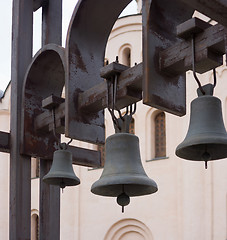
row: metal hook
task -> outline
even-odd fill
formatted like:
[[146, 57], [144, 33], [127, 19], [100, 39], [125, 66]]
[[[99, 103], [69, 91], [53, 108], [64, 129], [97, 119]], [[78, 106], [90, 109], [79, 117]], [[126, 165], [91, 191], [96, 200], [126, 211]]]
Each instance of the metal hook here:
[[55, 108], [52, 109], [53, 119], [53, 134], [56, 139], [58, 144], [60, 143], [60, 141], [56, 134], [56, 119], [55, 112]]
[[116, 127], [120, 130], [121, 130], [121, 128], [117, 119], [117, 118], [114, 113], [116, 100], [117, 85], [117, 81], [118, 77], [116, 74], [114, 78], [112, 78], [113, 91], [112, 94], [113, 99], [112, 97], [112, 108], [110, 108], [109, 98], [111, 85], [111, 80], [107, 81], [107, 89], [108, 93], [107, 94], [108, 110], [110, 112], [112, 119], [113, 122]]
[[216, 75], [216, 69], [214, 67], [213, 72], [214, 81], [213, 88], [215, 88], [217, 80]]
[[[134, 115], [136, 111], [137, 104], [135, 102], [132, 106], [132, 103], [130, 106], [130, 116]], [[133, 105], [135, 105], [134, 106], [134, 110], [132, 110]]]
[[205, 91], [204, 91], [198, 78], [196, 74], [195, 67], [195, 36], [196, 35], [192, 34], [192, 65], [193, 75], [197, 83], [202, 94], [205, 95]]
[[73, 140], [72, 137], [67, 144], [68, 147], [69, 145]]

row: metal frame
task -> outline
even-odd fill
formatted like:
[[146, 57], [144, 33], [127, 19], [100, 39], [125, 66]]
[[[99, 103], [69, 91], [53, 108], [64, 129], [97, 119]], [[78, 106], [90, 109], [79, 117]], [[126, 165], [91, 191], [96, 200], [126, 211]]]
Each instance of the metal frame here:
[[[185, 71], [191, 68], [189, 61], [191, 57], [189, 42], [178, 38], [174, 31], [177, 26], [190, 18], [195, 8], [227, 27], [227, 5], [221, 0], [208, 0], [205, 4], [198, 0], [175, 0], [170, 2], [165, 0], [143, 0], [143, 46], [144, 58], [143, 63], [131, 68], [127, 68], [116, 62], [103, 68], [105, 46], [112, 27], [121, 12], [131, 0], [98, 0], [80, 0], [75, 8], [69, 28], [66, 49], [61, 47], [62, 9], [62, 0], [13, 0], [13, 22], [11, 86], [11, 104], [10, 133], [0, 132], [0, 151], [10, 152], [10, 240], [30, 239], [31, 183], [31, 156], [40, 157], [40, 239], [60, 239], [60, 196], [59, 187], [53, 187], [42, 183], [42, 177], [49, 171], [53, 154], [55, 140], [50, 132], [54, 129], [51, 108], [55, 107], [57, 128], [60, 133], [64, 133], [70, 137], [89, 142], [98, 143], [104, 143], [104, 120], [103, 109], [108, 106], [107, 88], [101, 77], [110, 78], [118, 74], [118, 89], [116, 99], [116, 107], [122, 108], [142, 99], [142, 91], [145, 104], [157, 107], [181, 116], [185, 114]], [[226, 52], [226, 28], [220, 25], [204, 27], [203, 23], [191, 22], [178, 29], [184, 37], [192, 27], [196, 32], [195, 47], [200, 50], [196, 54], [195, 59], [206, 61], [205, 68], [195, 68], [202, 72], [209, 70], [214, 66], [222, 64], [221, 58]], [[100, 153], [92, 150], [70, 147], [74, 157], [74, 164], [96, 167], [100, 165]], [[41, 7], [43, 12], [42, 31], [42, 48], [32, 59], [33, 12]], [[64, 82], [66, 86], [66, 102], [60, 99]], [[182, 48], [182, 54], [176, 59], [173, 53]], [[171, 101], [178, 95], [177, 101]], [[41, 152], [37, 146], [43, 147]], [[50, 108], [44, 109], [43, 104]], [[180, 65], [182, 70], [178, 71]]]

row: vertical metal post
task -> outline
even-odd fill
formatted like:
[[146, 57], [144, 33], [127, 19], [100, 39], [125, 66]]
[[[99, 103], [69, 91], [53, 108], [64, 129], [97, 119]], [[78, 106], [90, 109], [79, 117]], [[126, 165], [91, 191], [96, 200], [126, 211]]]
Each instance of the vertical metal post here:
[[44, 5], [42, 11], [42, 46], [43, 46], [49, 43], [54, 43], [60, 45], [62, 44], [62, 0], [49, 0], [48, 4]]
[[10, 120], [11, 134], [10, 140], [11, 144], [10, 161], [10, 233], [9, 231], [10, 240], [30, 239], [30, 229], [31, 207], [31, 164], [30, 157], [20, 155], [21, 124], [22, 94], [22, 87], [25, 74], [32, 57], [32, 46], [33, 24], [33, 1], [29, 0], [13, 0], [12, 39], [12, 52], [11, 75], [11, 115]]
[[40, 216], [39, 239], [42, 240], [47, 240], [51, 239], [58, 240], [60, 239], [60, 191], [58, 186], [53, 186], [46, 184], [42, 181], [43, 176], [47, 174], [48, 173], [51, 166], [52, 162], [53, 161], [49, 160], [40, 159], [40, 213], [39, 218]]
[[[60, 188], [57, 186], [52, 186], [45, 184], [42, 180], [43, 176], [47, 174], [51, 166], [51, 161], [40, 159], [40, 240], [46, 240], [51, 239], [60, 240]], [[62, 0], [49, 0], [48, 4], [43, 6], [42, 19], [42, 46], [43, 46], [49, 43], [55, 43], [61, 46], [62, 40]]]

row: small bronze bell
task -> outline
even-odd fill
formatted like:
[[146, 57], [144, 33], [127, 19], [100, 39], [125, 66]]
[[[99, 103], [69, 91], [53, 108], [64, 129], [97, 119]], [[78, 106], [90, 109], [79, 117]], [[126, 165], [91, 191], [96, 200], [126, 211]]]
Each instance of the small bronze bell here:
[[80, 184], [80, 180], [79, 179], [75, 174], [72, 165], [72, 153], [65, 148], [67, 148], [65, 143], [63, 144], [59, 144], [61, 145], [63, 149], [58, 150], [54, 152], [53, 162], [50, 170], [47, 175], [44, 176], [43, 179], [44, 182], [51, 185], [57, 185], [61, 187], [62, 189], [66, 186], [71, 186]]
[[103, 172], [99, 180], [94, 183], [91, 188], [91, 192], [98, 195], [105, 196], [117, 197], [117, 203], [122, 206], [122, 213], [124, 210], [124, 206], [128, 205], [130, 201], [129, 196], [137, 196], [150, 194], [154, 193], [158, 190], [157, 185], [154, 181], [147, 176], [143, 168], [141, 161], [139, 147], [139, 141], [138, 137], [132, 134], [126, 133], [116, 133], [106, 139], [106, 159]]
[[202, 87], [205, 89], [205, 95], [201, 95], [198, 89], [198, 98], [194, 99], [191, 104], [191, 111], [189, 128], [186, 136], [183, 142], [177, 146], [176, 151], [176, 155], [182, 158], [189, 160], [201, 161], [205, 161], [205, 166], [207, 169], [207, 161], [219, 159], [227, 157], [227, 135], [224, 124], [222, 115], [221, 102], [218, 98], [213, 96], [213, 89], [211, 84], [206, 84], [208, 85]]

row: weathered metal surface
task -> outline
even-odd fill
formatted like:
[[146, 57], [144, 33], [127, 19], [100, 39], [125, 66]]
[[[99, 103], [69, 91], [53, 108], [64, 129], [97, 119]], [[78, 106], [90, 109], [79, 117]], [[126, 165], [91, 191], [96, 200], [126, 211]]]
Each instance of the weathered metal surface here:
[[63, 48], [57, 45], [53, 44], [48, 44], [41, 49], [35, 56], [32, 61], [29, 67], [25, 77], [23, 89], [23, 132], [21, 153], [31, 156], [35, 156], [46, 159], [51, 159], [55, 149], [54, 144], [56, 140], [53, 134], [48, 132], [36, 131], [35, 126], [35, 118], [40, 114], [45, 111], [49, 111], [42, 108], [42, 100], [53, 94], [59, 97], [61, 96], [63, 87], [65, 82], [65, 71], [66, 67], [65, 60], [65, 53]]
[[47, 4], [49, 0], [33, 0], [33, 11], [36, 11], [40, 8], [45, 4]]
[[71, 153], [72, 151], [73, 159], [73, 164], [78, 165], [90, 167], [101, 167], [101, 159], [100, 152], [98, 151], [86, 149], [78, 147], [73, 146], [69, 146], [68, 149]]
[[196, 34], [201, 33], [206, 29], [212, 26], [211, 24], [200, 19], [195, 17], [194, 17], [179, 25], [178, 25], [176, 29], [177, 33], [177, 36], [184, 39], [191, 39], [193, 34]]
[[59, 186], [55, 186], [44, 183], [42, 179], [48, 173], [51, 166], [52, 162], [53, 161], [49, 160], [40, 159], [40, 188], [39, 221], [40, 219], [39, 228], [39, 239], [41, 240], [45, 240], [52, 239], [56, 240], [60, 239], [60, 188]]
[[0, 131], [0, 151], [3, 152], [9, 153], [10, 151], [10, 135], [9, 133]]
[[[143, 76], [142, 63], [141, 63], [131, 68], [128, 68], [119, 75], [118, 80], [118, 89], [116, 101], [116, 106], [120, 109], [125, 107], [142, 99], [142, 80]], [[105, 80], [99, 84], [79, 94], [78, 108], [85, 113], [95, 113], [102, 110], [107, 107], [107, 84]], [[34, 121], [35, 130], [48, 132], [53, 130], [53, 118], [52, 111], [45, 111], [36, 117]], [[55, 108], [56, 128], [56, 132], [64, 134], [65, 130], [65, 103], [61, 103], [58, 107]], [[52, 97], [42, 100], [49, 103], [46, 104], [52, 103]]]
[[9, 240], [30, 239], [31, 197], [31, 162], [30, 157], [26, 156], [20, 154], [21, 125], [22, 101], [22, 91], [23, 81], [27, 68], [31, 61], [32, 55], [32, 44], [33, 22], [33, 1], [29, 0], [13, 0], [13, 7], [12, 30], [12, 41], [11, 84], [11, 98], [10, 121], [10, 177], [10, 202], [9, 225]]
[[[162, 73], [159, 68], [159, 55], [160, 51], [165, 49], [176, 43], [182, 41], [176, 37], [176, 26], [192, 17], [194, 10], [189, 7], [185, 7], [185, 4], [177, 0], [170, 1], [166, 0], [158, 1], [160, 0], [147, 1], [143, 1], [143, 68], [144, 72], [143, 95], [143, 102], [148, 105], [155, 107], [180, 116], [184, 115], [186, 111], [186, 94], [185, 73], [183, 74], [171, 77]], [[175, 56], [177, 53], [174, 53]]]
[[108, 79], [115, 76], [115, 75], [119, 75], [122, 72], [128, 69], [130, 67], [121, 64], [117, 62], [113, 62], [101, 68], [100, 72], [100, 76], [103, 78]]
[[47, 2], [43, 5], [42, 12], [42, 46], [43, 46], [47, 44], [54, 43], [60, 45], [62, 44], [62, 0], [47, 0]]
[[[48, 132], [53, 131], [54, 124], [53, 119], [53, 115], [52, 111], [44, 111], [44, 112], [36, 116], [35, 120], [34, 118], [34, 122], [35, 130], [38, 131], [43, 131], [47, 133]], [[60, 107], [56, 107], [55, 110], [56, 128], [56, 132], [63, 134], [64, 134], [65, 130], [65, 125], [64, 121], [65, 117], [65, 103], [63, 103], [58, 106]]]
[[[211, 18], [211, 19], [215, 20], [221, 24], [227, 27], [227, 1], [225, 0], [202, 0], [204, 1], [198, 0], [180, 0], [183, 2], [187, 5]], [[184, 7], [187, 8], [187, 7], [188, 6]]]
[[105, 49], [108, 38], [114, 23], [121, 12], [131, 0], [101, 0], [97, 1], [91, 0], [79, 0], [74, 11], [68, 32], [67, 41], [66, 45], [69, 68], [66, 84], [66, 136], [80, 140], [95, 143], [104, 143], [105, 138], [104, 121], [104, 112], [100, 111], [95, 113], [82, 113], [78, 107], [78, 99], [79, 93], [83, 92], [102, 82], [103, 80], [100, 76], [100, 68], [103, 66]]
[[[223, 56], [225, 53], [225, 40], [226, 28], [219, 24], [208, 28], [202, 33], [196, 35], [195, 40], [195, 46], [196, 50], [195, 54], [196, 64], [196, 72], [203, 73], [223, 64]], [[160, 67], [161, 71], [167, 72], [176, 75], [191, 69], [192, 67], [192, 48], [191, 41], [183, 41], [172, 46], [160, 52]]]
[[58, 105], [60, 105], [65, 102], [65, 99], [60, 97], [58, 97], [52, 94], [52, 95], [42, 100], [42, 106], [43, 108], [51, 110], [56, 108], [60, 106]]
[[[60, 192], [58, 187], [54, 186], [50, 186], [46, 184], [42, 181], [43, 176], [50, 170], [51, 165], [50, 161], [46, 161], [42, 158], [40, 161], [40, 207], [39, 240], [53, 239], [58, 240], [60, 239]], [[62, 41], [62, 0], [49, 0], [48, 5], [43, 6], [42, 17], [42, 47], [46, 44], [53, 43], [61, 45]], [[65, 66], [64, 57], [64, 52], [62, 48], [58, 48], [60, 51], [56, 57], [54, 57], [53, 62], [48, 62], [47, 69], [43, 68], [46, 72], [46, 75], [40, 77], [44, 77], [43, 81], [50, 81], [54, 83], [53, 86], [48, 86], [56, 88], [58, 89], [49, 89], [49, 95], [57, 93], [60, 98], [62, 88], [65, 81], [64, 76]], [[50, 136], [50, 144], [52, 144], [53, 138], [53, 134], [45, 134], [46, 137]], [[60, 73], [57, 71], [61, 71], [59, 77], [54, 75]], [[53, 76], [48, 76], [48, 74], [53, 74]], [[42, 87], [47, 87], [44, 83]], [[40, 103], [38, 103], [38, 107], [40, 107]], [[55, 71], [57, 73], [50, 73]], [[53, 68], [50, 72], [50, 68]], [[58, 62], [56, 65], [56, 60]]]
[[[142, 99], [142, 82], [143, 74], [142, 63], [141, 63], [133, 67], [123, 71], [118, 77], [118, 81], [116, 101], [116, 105], [119, 110], [125, 107]], [[81, 111], [88, 112], [97, 112], [107, 107], [107, 83], [103, 82], [79, 94], [79, 107]], [[105, 70], [101, 75], [106, 73]]]

